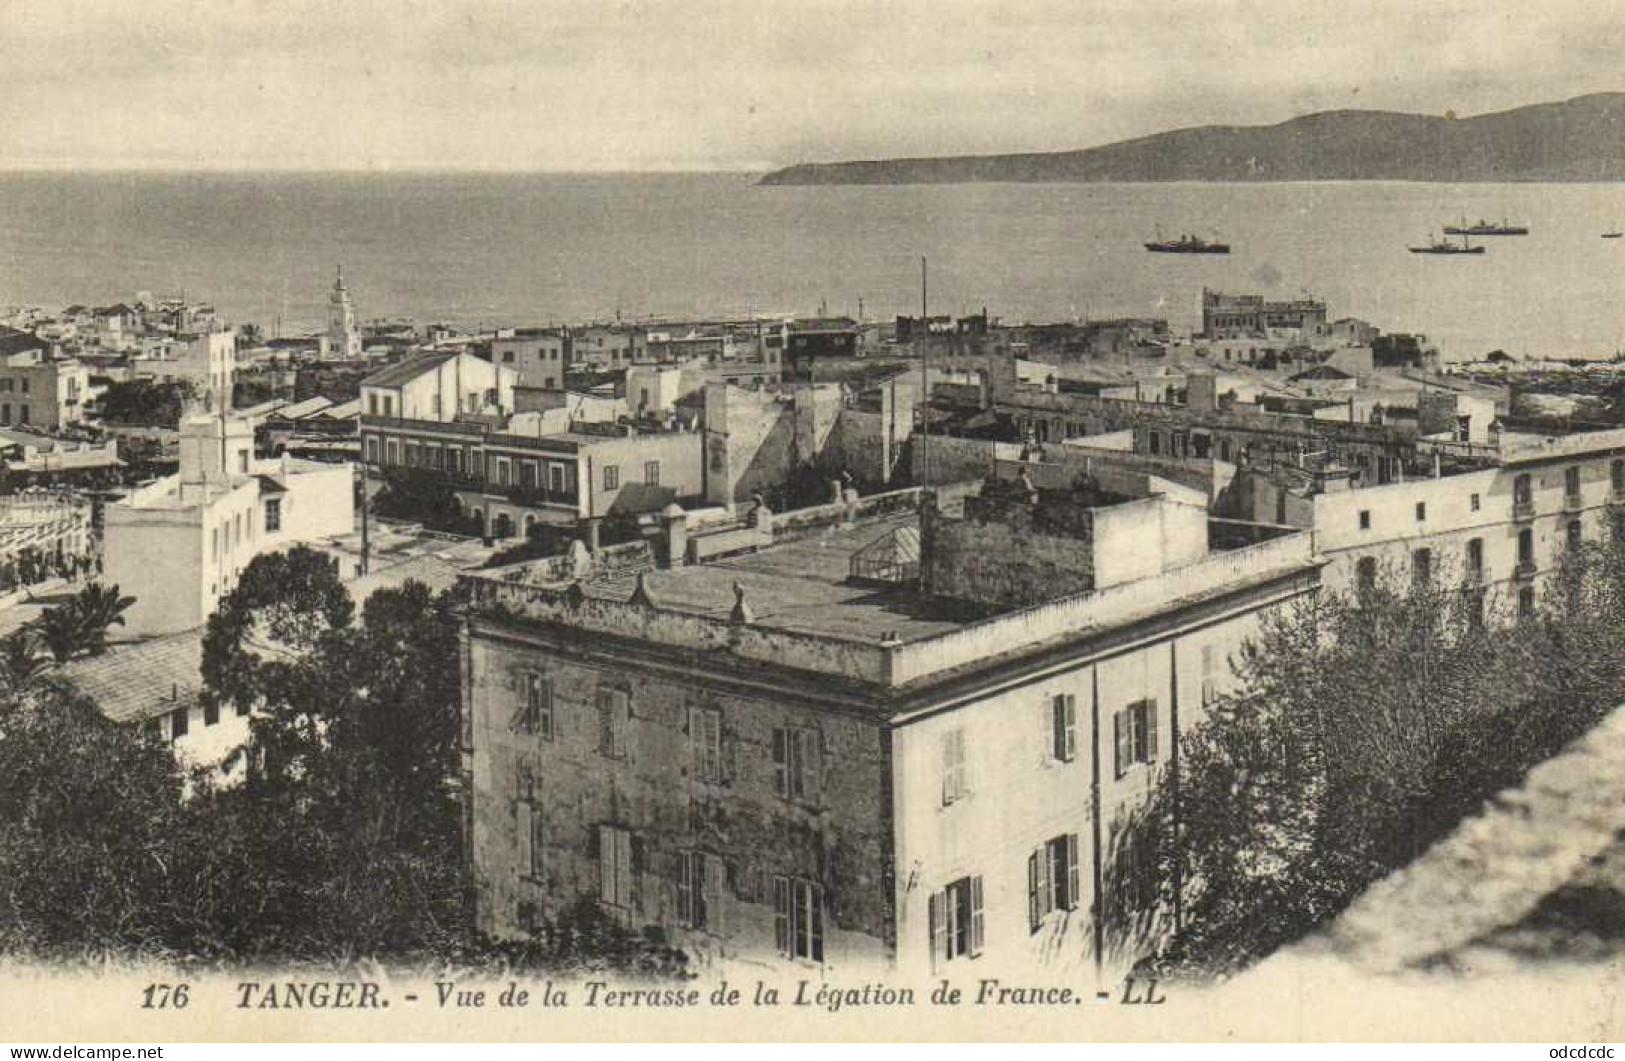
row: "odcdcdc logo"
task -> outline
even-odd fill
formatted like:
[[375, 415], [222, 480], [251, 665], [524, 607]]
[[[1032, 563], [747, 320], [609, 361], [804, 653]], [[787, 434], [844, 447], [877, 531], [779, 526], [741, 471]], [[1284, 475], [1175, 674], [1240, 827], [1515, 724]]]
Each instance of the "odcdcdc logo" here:
[[1615, 1055], [1613, 1047], [1609, 1046], [1565, 1046], [1552, 1048], [1549, 1052], [1551, 1058], [1570, 1059], [1613, 1059]]

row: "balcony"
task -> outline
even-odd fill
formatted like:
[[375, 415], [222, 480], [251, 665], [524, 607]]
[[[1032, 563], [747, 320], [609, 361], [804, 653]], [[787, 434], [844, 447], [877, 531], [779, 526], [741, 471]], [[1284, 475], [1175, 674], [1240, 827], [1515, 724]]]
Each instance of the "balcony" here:
[[1608, 498], [1608, 504], [1616, 506], [1625, 506], [1625, 484], [1617, 484], [1612, 489]]
[[1536, 514], [1533, 498], [1519, 500], [1514, 500], [1512, 513], [1514, 521], [1526, 521], [1533, 520]]
[[1537, 568], [1535, 563], [1531, 560], [1519, 560], [1515, 566], [1513, 574], [1515, 579], [1525, 581], [1531, 580], [1537, 575]]
[[1564, 496], [1563, 507], [1566, 512], [1575, 512], [1583, 510], [1584, 506], [1584, 502], [1582, 494], [1578, 492], [1566, 492]]

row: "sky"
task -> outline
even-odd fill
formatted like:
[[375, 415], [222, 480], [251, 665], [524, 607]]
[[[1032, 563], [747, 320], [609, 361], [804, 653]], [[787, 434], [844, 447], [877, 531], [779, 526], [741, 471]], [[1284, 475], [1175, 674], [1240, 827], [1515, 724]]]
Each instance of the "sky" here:
[[1070, 149], [1197, 124], [1269, 124], [1314, 111], [1354, 107], [1463, 116], [1624, 87], [1625, 19], [1596, 2], [1239, 0], [569, 0], [144, 0], [6, 0], [0, 10], [0, 67], [8, 72], [0, 104], [0, 168], [586, 171], [759, 170], [801, 161]]

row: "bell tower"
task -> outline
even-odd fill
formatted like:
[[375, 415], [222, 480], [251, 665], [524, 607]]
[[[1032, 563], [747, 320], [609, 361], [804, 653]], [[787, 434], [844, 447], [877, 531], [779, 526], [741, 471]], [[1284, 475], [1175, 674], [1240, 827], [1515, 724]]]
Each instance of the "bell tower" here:
[[354, 360], [362, 357], [362, 342], [352, 303], [342, 275], [342, 265], [339, 265], [334, 286], [331, 293], [327, 335], [329, 355], [335, 359]]

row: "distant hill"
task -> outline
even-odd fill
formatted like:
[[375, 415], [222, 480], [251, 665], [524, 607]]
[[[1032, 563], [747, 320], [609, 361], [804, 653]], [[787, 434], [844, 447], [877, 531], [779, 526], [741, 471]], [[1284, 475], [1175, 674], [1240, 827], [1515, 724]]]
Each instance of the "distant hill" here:
[[1375, 111], [1346, 110], [1317, 113], [1270, 126], [1205, 126], [1178, 130], [1087, 149], [1060, 152], [798, 164], [765, 175], [761, 185], [953, 183], [978, 181], [1043, 182], [1398, 180], [1440, 182], [1552, 182], [1625, 180], [1625, 93], [1605, 93], [1461, 119]]

